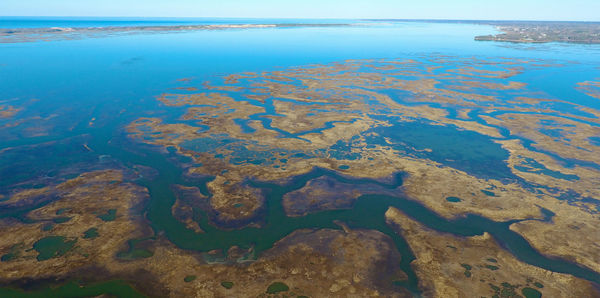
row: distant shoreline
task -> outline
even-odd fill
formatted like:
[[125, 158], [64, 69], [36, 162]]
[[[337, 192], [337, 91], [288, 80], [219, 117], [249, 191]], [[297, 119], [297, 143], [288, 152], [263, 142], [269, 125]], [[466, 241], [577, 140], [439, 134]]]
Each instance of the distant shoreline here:
[[197, 30], [240, 29], [250, 28], [281, 27], [329, 27], [350, 26], [353, 24], [335, 23], [325, 23], [321, 24], [311, 23], [278, 23], [276, 24], [213, 24], [191, 25], [150, 25], [128, 26], [101, 26], [79, 27], [50, 27], [0, 28], [0, 34], [40, 33], [51, 33], [63, 31], [75, 32], [82, 31], [166, 31]]
[[197, 25], [154, 25], [126, 26], [74, 27], [45, 27], [23, 28], [0, 28], [0, 43], [30, 42], [42, 40], [64, 40], [77, 39], [87, 37], [91, 34], [95, 34], [99, 36], [122, 34], [151, 33], [174, 32], [180, 32], [208, 30], [247, 29], [276, 28], [318, 27], [344, 27], [353, 26], [353, 24], [333, 23], [325, 23], [321, 24], [311, 23], [280, 23], [278, 24], [219, 24]]
[[[156, 24], [152, 25], [144, 24], [145, 21], [171, 21], [176, 22], [177, 18], [108, 18], [104, 19], [100, 18], [57, 18], [45, 19], [41, 18], [23, 19], [16, 17], [10, 17], [4, 20], [21, 21], [48, 21], [48, 27], [32, 27], [0, 28], [0, 43], [9, 43], [30, 42], [44, 40], [65, 40], [85, 38], [91, 35], [99, 36], [147, 33], [180, 32], [208, 30], [279, 28], [316, 27], [345, 27], [363, 25], [358, 22], [407, 22], [465, 24], [495, 26], [502, 34], [474, 36], [475, 41], [486, 41], [520, 43], [540, 43], [557, 42], [583, 44], [600, 44], [600, 22], [574, 21], [516, 21], [498, 20], [494, 21], [484, 20], [444, 20], [422, 19], [358, 19], [347, 22], [327, 22], [335, 19], [323, 19], [323, 23], [315, 22], [319, 19], [255, 19], [179, 18], [179, 20], [216, 21], [218, 23], [204, 24]], [[80, 22], [91, 21], [106, 22], [100, 26], [67, 26], [63, 24], [54, 26], [50, 23], [61, 20], [67, 22]], [[133, 22], [140, 21], [140, 24], [110, 25], [114, 21]], [[252, 20], [265, 21], [265, 23], [252, 23]], [[247, 23], [234, 23], [235, 20], [249, 22]], [[283, 20], [298, 20], [298, 22], [287, 22]], [[279, 20], [280, 22], [266, 22], [269, 20]]]
[[595, 24], [600, 25], [600, 21], [566, 21], [530, 20], [468, 20], [436, 19], [359, 19], [362, 21], [369, 21], [376, 22], [380, 21], [385, 22], [393, 21], [398, 22], [415, 22], [438, 23], [460, 23], [469, 24], [492, 25], [499, 25], [518, 24], [522, 25], [531, 24], [566, 24], [570, 23], [581, 24]]
[[574, 21], [511, 21], [499, 20], [495, 21], [479, 20], [401, 20], [386, 19], [388, 20], [367, 20], [372, 22], [383, 21], [424, 22], [433, 23], [468, 24], [495, 26], [502, 33], [494, 35], [474, 36], [475, 41], [489, 41], [519, 43], [543, 43], [556, 42], [582, 44], [600, 44], [600, 22]]

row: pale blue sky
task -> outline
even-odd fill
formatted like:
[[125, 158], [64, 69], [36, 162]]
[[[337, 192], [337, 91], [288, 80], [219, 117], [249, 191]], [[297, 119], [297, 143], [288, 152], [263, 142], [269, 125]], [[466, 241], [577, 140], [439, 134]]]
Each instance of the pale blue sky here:
[[233, 17], [262, 18], [266, 17], [277, 18], [389, 18], [474, 19], [565, 20], [600, 21], [600, 0], [457, 0], [451, 1], [441, 0], [266, 0], [92, 0], [0, 0], [0, 15], [5, 16], [144, 16], [167, 17]]

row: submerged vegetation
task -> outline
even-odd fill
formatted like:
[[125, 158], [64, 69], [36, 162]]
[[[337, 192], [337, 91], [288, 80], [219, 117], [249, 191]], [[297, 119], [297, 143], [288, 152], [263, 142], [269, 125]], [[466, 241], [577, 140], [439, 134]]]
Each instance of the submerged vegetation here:
[[270, 285], [269, 286], [266, 291], [269, 294], [276, 294], [281, 292], [285, 292], [289, 290], [289, 288], [285, 283], [279, 282], [275, 282]]
[[33, 244], [33, 248], [39, 253], [37, 257], [37, 261], [42, 261], [47, 260], [51, 258], [59, 257], [65, 254], [72, 249], [76, 242], [76, 240], [68, 240], [61, 236], [48, 236], [39, 240]]

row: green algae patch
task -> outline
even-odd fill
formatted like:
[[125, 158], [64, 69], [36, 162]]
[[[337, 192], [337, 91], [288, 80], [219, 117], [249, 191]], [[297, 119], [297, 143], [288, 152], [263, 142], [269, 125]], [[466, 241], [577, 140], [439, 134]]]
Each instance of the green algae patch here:
[[189, 275], [184, 278], [184, 282], [188, 283], [193, 281], [196, 280], [197, 276], [195, 275]]
[[456, 197], [448, 197], [447, 196], [446, 201], [453, 203], [457, 203], [463, 201], [460, 198]]
[[97, 238], [99, 236], [98, 229], [96, 228], [91, 228], [87, 230], [85, 230], [83, 238], [86, 239], [90, 239]]
[[542, 293], [535, 289], [527, 287], [526, 287], [522, 289], [521, 292], [526, 298], [538, 298], [542, 297]]
[[143, 242], [150, 239], [132, 239], [128, 241], [129, 248], [127, 251], [118, 253], [117, 258], [125, 260], [134, 260], [139, 259], [148, 258], [153, 256], [153, 252], [144, 248], [148, 246], [146, 246]]
[[71, 220], [73, 218], [69, 217], [57, 217], [59, 218], [55, 218], [54, 217], [53, 222], [57, 224], [65, 223]]
[[491, 270], [494, 271], [499, 269], [499, 267], [497, 266], [489, 265], [485, 265], [486, 268]]
[[543, 288], [544, 286], [542, 283], [536, 282], [533, 284], [538, 288]]
[[49, 231], [53, 229], [54, 227], [54, 225], [52, 224], [47, 224], [43, 225], [41, 229], [43, 230], [41, 231]]
[[116, 209], [111, 209], [107, 211], [107, 213], [99, 215], [97, 217], [106, 222], [113, 221], [116, 219]]
[[222, 283], [221, 281], [221, 286], [227, 289], [231, 289], [234, 285], [234, 283], [229, 281], [223, 281]]
[[472, 267], [471, 265], [465, 264], [464, 263], [460, 265], [464, 268], [465, 268], [464, 275], [468, 278], [472, 276], [472, 275], [471, 271]]
[[56, 211], [56, 215], [61, 215], [65, 212], [70, 210], [70, 208], [62, 208]]
[[499, 287], [492, 284], [489, 284], [492, 289], [494, 290], [494, 295], [491, 297], [521, 297], [517, 294], [516, 290], [519, 286], [511, 285], [510, 283], [504, 282], [501, 284], [502, 288]]
[[16, 254], [11, 253], [7, 253], [7, 254], [1, 256], [0, 259], [1, 262], [7, 262], [12, 260], [16, 258], [17, 257]]
[[11, 247], [9, 252], [7, 254], [3, 255], [0, 257], [0, 261], [5, 262], [7, 262], [16, 259], [19, 255], [19, 253], [20, 249], [24, 246], [21, 244], [16, 244]]
[[493, 263], [497, 263], [497, 260], [493, 258], [489, 258], [486, 260]]
[[472, 265], [466, 264], [460, 264], [464, 269], [465, 267], [465, 272], [462, 273], [466, 276], [464, 277], [471, 277], [472, 273], [471, 275], [471, 269], [472, 269], [474, 268], [470, 266]]
[[269, 294], [275, 294], [280, 292], [284, 292], [289, 290], [289, 288], [285, 283], [279, 282], [274, 282], [268, 287], [266, 292]]
[[34, 243], [33, 247], [38, 253], [37, 260], [42, 261], [61, 256], [63, 255], [73, 248], [77, 240], [66, 240], [66, 238], [62, 236], [49, 236], [41, 239]]

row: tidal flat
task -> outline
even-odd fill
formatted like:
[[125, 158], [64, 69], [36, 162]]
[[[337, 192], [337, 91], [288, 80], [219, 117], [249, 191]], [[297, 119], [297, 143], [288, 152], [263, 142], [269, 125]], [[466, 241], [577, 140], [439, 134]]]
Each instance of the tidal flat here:
[[[600, 297], [599, 235], [600, 186], [600, 111], [595, 84], [600, 73], [575, 59], [556, 59], [535, 47], [529, 52], [502, 48], [495, 56], [459, 53], [388, 52], [361, 56], [345, 43], [326, 59], [303, 56], [289, 63], [257, 54], [257, 48], [267, 51], [276, 43], [250, 41], [247, 49], [222, 46], [236, 37], [301, 33], [313, 39], [316, 33], [341, 34], [401, 33], [396, 27], [312, 26], [200, 30], [173, 35], [140, 33], [94, 39], [81, 35], [74, 40], [52, 39], [43, 46], [50, 56], [58, 42], [68, 48], [102, 44], [120, 54], [129, 37], [150, 46], [141, 52], [97, 65], [75, 59], [85, 67], [66, 83], [32, 84], [0, 89], [0, 241], [0, 296], [21, 297], [41, 296], [204, 297], [457, 297], [507, 295], [517, 297]], [[190, 70], [204, 65], [194, 60], [199, 51], [217, 62], [204, 61], [208, 73]], [[171, 56], [151, 56], [152, 50], [172, 48]], [[84, 79], [91, 68], [105, 76]], [[199, 37], [192, 46], [162, 41], [191, 42], [190, 37]], [[472, 27], [459, 38], [472, 41]], [[296, 52], [275, 48], [280, 55]], [[43, 94], [61, 94], [50, 101]], [[383, 37], [378, 47], [393, 41]], [[19, 46], [40, 45], [37, 40]]]

